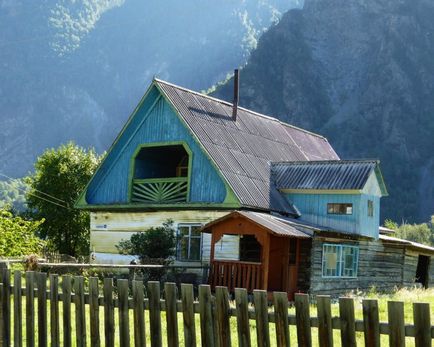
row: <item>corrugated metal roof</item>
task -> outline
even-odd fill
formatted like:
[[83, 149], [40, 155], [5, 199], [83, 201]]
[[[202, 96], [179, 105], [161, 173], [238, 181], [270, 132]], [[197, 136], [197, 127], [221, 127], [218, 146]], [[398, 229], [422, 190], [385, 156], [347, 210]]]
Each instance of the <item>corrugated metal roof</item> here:
[[409, 246], [414, 249], [424, 252], [427, 252], [431, 254], [434, 254], [434, 247], [433, 247], [423, 244], [411, 241], [397, 238], [386, 235], [380, 234], [379, 236], [380, 240], [385, 241], [387, 241], [401, 244]]
[[[250, 211], [234, 211], [224, 216], [205, 225], [201, 230], [207, 231], [211, 227], [216, 224], [220, 223], [227, 219], [239, 216], [243, 217], [265, 228], [269, 232], [276, 235], [281, 236], [293, 237], [302, 238], [311, 238], [314, 232], [304, 231], [298, 230], [292, 222], [288, 218], [281, 216], [272, 215], [267, 213], [256, 212]], [[232, 231], [236, 234], [236, 230]]]
[[325, 138], [282, 122], [276, 119], [239, 107], [236, 122], [232, 117], [232, 104], [156, 79], [154, 82], [174, 107], [215, 163], [219, 170], [235, 193], [243, 206], [289, 213], [296, 215], [297, 211], [286, 201], [271, 183], [271, 175], [270, 162], [283, 161], [338, 160], [338, 156]]
[[333, 161], [288, 162], [284, 163], [272, 163], [272, 172], [274, 183], [278, 189], [315, 189], [338, 190], [358, 190], [363, 189], [372, 171], [376, 169], [379, 163], [377, 160], [337, 160]]

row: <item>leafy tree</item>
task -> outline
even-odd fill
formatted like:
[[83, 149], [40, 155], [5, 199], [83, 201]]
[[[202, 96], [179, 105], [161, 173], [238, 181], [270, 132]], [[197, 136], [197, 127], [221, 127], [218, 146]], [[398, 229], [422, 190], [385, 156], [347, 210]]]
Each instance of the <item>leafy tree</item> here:
[[43, 222], [43, 220], [39, 221], [27, 221], [20, 217], [14, 215], [9, 211], [5, 209], [0, 209], [0, 257], [13, 257], [34, 254], [40, 254], [45, 244], [45, 242], [35, 235]]
[[398, 224], [392, 221], [388, 220], [385, 222], [385, 226], [391, 229], [395, 230], [395, 235], [400, 238], [428, 245], [434, 246], [434, 229], [433, 225], [434, 219], [433, 215], [431, 222], [427, 223], [417, 224], [410, 224], [404, 223], [398, 226]]
[[166, 263], [170, 262], [170, 258], [175, 255], [176, 243], [176, 234], [172, 220], [168, 220], [160, 227], [153, 227], [148, 229], [143, 232], [136, 233], [131, 236], [130, 240], [122, 240], [116, 247], [121, 254], [126, 254], [138, 256], [141, 262], [145, 264], [157, 260], [161, 263]]
[[24, 181], [24, 179], [15, 179], [8, 181], [0, 181], [0, 208], [6, 208], [10, 206], [15, 210], [21, 212], [26, 209], [26, 202], [25, 193], [28, 189], [27, 185]]
[[94, 172], [101, 158], [91, 149], [84, 149], [71, 142], [56, 149], [48, 149], [38, 158], [35, 164], [35, 173], [27, 178], [30, 188], [27, 198], [28, 205], [36, 219], [46, 219], [40, 227], [41, 236], [47, 239], [51, 248], [63, 254], [68, 254], [74, 256], [85, 255], [89, 254], [89, 213], [73, 208], [74, 204], [77, 199]]

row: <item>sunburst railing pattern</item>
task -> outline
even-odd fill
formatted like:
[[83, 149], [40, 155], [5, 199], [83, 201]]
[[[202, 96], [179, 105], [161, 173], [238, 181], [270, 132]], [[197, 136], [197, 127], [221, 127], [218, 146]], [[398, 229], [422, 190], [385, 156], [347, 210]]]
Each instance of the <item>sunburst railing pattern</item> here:
[[153, 179], [137, 179], [133, 180], [131, 201], [138, 203], [171, 203], [186, 202], [188, 194], [188, 177], [173, 177], [175, 178]]

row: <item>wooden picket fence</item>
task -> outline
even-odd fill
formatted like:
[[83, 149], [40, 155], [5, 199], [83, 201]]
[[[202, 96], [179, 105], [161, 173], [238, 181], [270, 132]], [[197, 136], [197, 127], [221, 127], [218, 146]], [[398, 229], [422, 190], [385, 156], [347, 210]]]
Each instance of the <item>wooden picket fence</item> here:
[[[286, 293], [274, 292], [272, 297], [273, 309], [269, 308], [268, 293], [262, 290], [254, 290], [253, 295], [253, 305], [249, 304], [247, 289], [235, 289], [235, 307], [231, 306], [229, 293], [226, 287], [216, 287], [214, 295], [208, 285], [198, 286], [198, 300], [195, 300], [193, 286], [189, 284], [181, 284], [179, 297], [175, 283], [164, 283], [164, 299], [161, 299], [160, 282], [148, 282], [146, 286], [140, 281], [118, 280], [115, 287], [112, 278], [105, 278], [101, 289], [97, 278], [87, 278], [88, 291], [85, 293], [85, 279], [81, 276], [61, 276], [61, 282], [58, 275], [39, 272], [25, 272], [25, 287], [22, 287], [22, 275], [20, 271], [15, 271], [12, 278], [9, 270], [4, 270], [0, 276], [0, 346], [23, 346], [23, 327], [24, 325], [26, 346], [72, 346], [74, 341], [75, 346], [131, 346], [145, 346], [147, 333], [152, 346], [163, 346], [163, 339], [169, 347], [179, 346], [178, 312], [182, 317], [185, 346], [197, 346], [196, 329], [200, 332], [201, 346], [231, 346], [236, 340], [239, 346], [251, 346], [250, 323], [253, 319], [256, 323], [257, 346], [290, 346], [290, 325], [296, 325], [298, 346], [311, 346], [317, 343], [312, 338], [312, 328], [318, 329], [318, 341], [319, 346], [333, 346], [333, 330], [340, 330], [341, 346], [356, 346], [356, 332], [364, 332], [365, 346], [380, 346], [380, 334], [388, 334], [390, 346], [405, 346], [405, 337], [413, 337], [417, 347], [431, 347], [434, 329], [431, 325], [429, 304], [414, 303], [414, 325], [406, 325], [404, 319], [404, 306], [402, 302], [388, 302], [389, 323], [380, 322], [377, 300], [363, 300], [363, 321], [355, 320], [354, 300], [350, 298], [339, 298], [339, 317], [332, 317], [330, 296], [316, 296], [317, 317], [311, 317], [309, 296], [301, 293], [295, 296], [295, 317], [288, 314], [288, 301]], [[236, 317], [237, 341], [231, 334], [230, 317]], [[270, 324], [275, 324], [276, 340], [270, 341]], [[145, 330], [145, 310], [149, 311], [149, 332]], [[165, 311], [166, 331], [162, 330], [162, 311]], [[86, 320], [89, 320], [90, 331], [86, 331]], [[119, 339], [115, 342], [115, 330], [118, 330]], [[196, 313], [200, 322], [197, 328], [195, 321]], [[100, 323], [100, 308], [103, 308], [102, 321]], [[118, 323], [115, 327], [115, 312], [117, 312]], [[25, 302], [25, 315], [23, 316], [23, 302]], [[72, 319], [75, 315], [74, 334]], [[130, 323], [130, 311], [133, 317]]]

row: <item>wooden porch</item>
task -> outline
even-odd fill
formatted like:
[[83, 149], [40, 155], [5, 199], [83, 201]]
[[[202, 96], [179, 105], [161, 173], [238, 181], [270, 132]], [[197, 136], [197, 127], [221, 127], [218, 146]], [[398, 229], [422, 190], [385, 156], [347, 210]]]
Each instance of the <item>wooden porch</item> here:
[[[270, 291], [283, 291], [288, 293], [288, 297], [292, 298], [298, 287], [298, 271], [300, 260], [300, 240], [310, 237], [292, 228], [286, 232], [281, 225], [275, 225], [271, 223], [264, 225], [249, 218], [249, 212], [241, 212], [237, 211], [207, 225], [204, 230], [212, 233], [211, 248], [209, 283], [214, 290], [216, 286], [223, 286], [228, 287], [229, 291], [233, 292], [235, 288], [245, 288], [251, 293], [255, 288]], [[215, 247], [224, 235], [239, 235], [239, 260], [224, 260], [215, 258]]]

